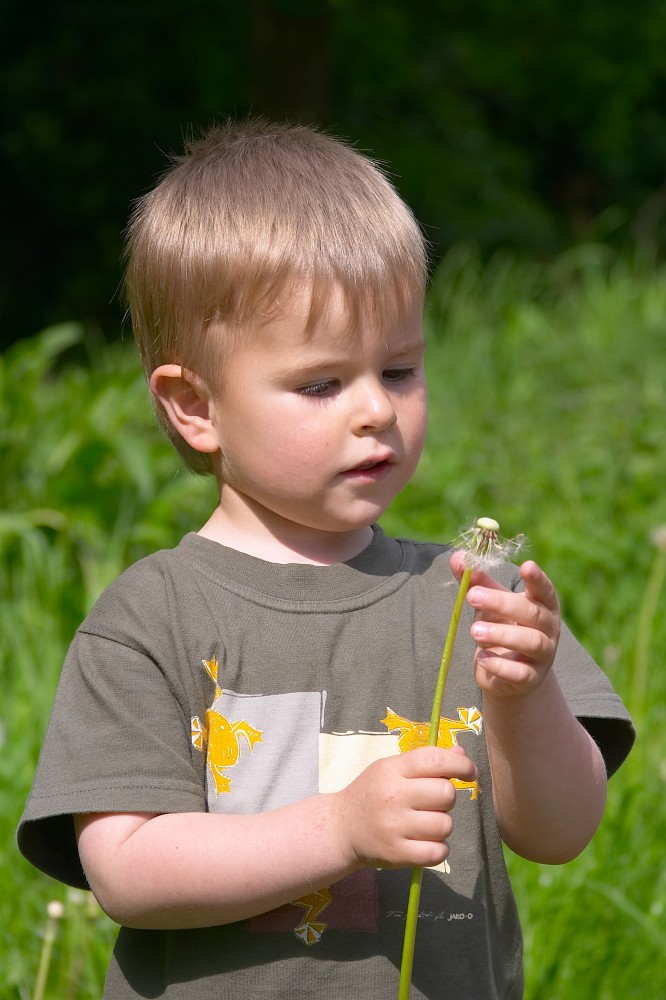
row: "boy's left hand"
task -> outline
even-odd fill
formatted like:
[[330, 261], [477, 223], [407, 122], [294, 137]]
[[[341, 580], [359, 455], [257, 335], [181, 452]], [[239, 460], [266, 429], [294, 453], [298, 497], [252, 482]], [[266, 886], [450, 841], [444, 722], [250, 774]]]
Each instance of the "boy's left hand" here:
[[[478, 647], [475, 656], [475, 677], [480, 688], [494, 699], [526, 694], [537, 688], [544, 680], [553, 664], [560, 634], [560, 610], [556, 592], [550, 580], [535, 562], [527, 561], [519, 569], [526, 591], [516, 593], [502, 586], [481, 570], [473, 570], [467, 601], [477, 611], [471, 633]], [[464, 553], [457, 551], [451, 558], [451, 567], [459, 580], [464, 569]]]

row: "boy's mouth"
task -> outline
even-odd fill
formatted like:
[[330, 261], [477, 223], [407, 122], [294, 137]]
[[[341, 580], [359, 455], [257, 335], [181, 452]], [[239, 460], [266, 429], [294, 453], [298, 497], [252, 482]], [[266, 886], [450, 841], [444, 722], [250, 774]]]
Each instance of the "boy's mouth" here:
[[373, 477], [377, 476], [386, 471], [392, 464], [392, 458], [389, 457], [373, 459], [363, 462], [345, 471], [344, 474], [348, 476], [362, 476], [364, 475]]
[[376, 467], [383, 464], [386, 464], [386, 460], [374, 460], [368, 462], [362, 463], [355, 467], [354, 471], [365, 471]]

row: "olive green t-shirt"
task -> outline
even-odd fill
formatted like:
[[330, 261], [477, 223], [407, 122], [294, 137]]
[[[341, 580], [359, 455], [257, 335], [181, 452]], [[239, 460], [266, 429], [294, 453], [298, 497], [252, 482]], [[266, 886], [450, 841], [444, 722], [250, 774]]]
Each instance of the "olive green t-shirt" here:
[[[344, 787], [373, 760], [418, 746], [429, 723], [435, 679], [457, 589], [446, 547], [388, 538], [376, 527], [371, 545], [351, 562], [328, 567], [270, 564], [190, 533], [178, 546], [138, 562], [107, 589], [79, 629], [66, 659], [32, 791], [19, 827], [19, 848], [33, 864], [68, 884], [86, 886], [73, 835], [72, 813], [98, 812], [267, 812], [299, 799]], [[156, 997], [173, 1000], [288, 998], [292, 1000], [387, 1000], [397, 994], [410, 871], [365, 870], [325, 889], [250, 920], [198, 930], [120, 930], [105, 987], [105, 1000]], [[493, 809], [491, 779], [483, 730], [482, 700], [472, 672], [471, 609], [465, 607], [448, 679], [440, 729], [441, 742], [461, 745], [478, 766], [479, 780], [459, 787], [448, 862], [424, 872], [414, 965], [412, 998], [514, 999], [523, 996], [521, 932]], [[630, 748], [634, 733], [627, 712], [605, 676], [565, 628], [554, 667], [569, 705], [599, 742], [610, 772], [620, 765]], [[515, 587], [519, 579], [514, 566], [499, 571], [504, 583]], [[293, 846], [315, 835], [315, 831], [297, 828]]]

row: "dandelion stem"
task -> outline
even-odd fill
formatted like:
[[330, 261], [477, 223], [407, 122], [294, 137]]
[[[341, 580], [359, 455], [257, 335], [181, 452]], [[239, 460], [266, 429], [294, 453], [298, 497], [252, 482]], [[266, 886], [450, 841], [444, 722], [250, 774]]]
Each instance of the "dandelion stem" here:
[[471, 568], [466, 567], [460, 582], [456, 601], [450, 622], [446, 640], [440, 664], [433, 702], [430, 724], [428, 745], [437, 745], [439, 726], [445, 686], [448, 674], [455, 639], [462, 609], [469, 585], [471, 574]]
[[399, 1000], [409, 1000], [414, 954], [419, 905], [423, 871], [422, 867], [412, 867], [402, 954], [399, 992], [398, 996]]
[[[460, 582], [457, 597], [449, 626], [438, 674], [433, 703], [429, 732], [428, 745], [433, 746], [437, 745], [444, 692], [460, 616], [469, 585], [472, 568], [466, 567]], [[409, 1000], [413, 964], [423, 868], [417, 866], [412, 869], [404, 936], [398, 1000]]]
[[[524, 536], [513, 539], [502, 539], [499, 534], [500, 524], [492, 518], [481, 516], [473, 527], [463, 532], [459, 540], [459, 547], [465, 551], [465, 567], [459, 585], [457, 597], [454, 606], [440, 663], [435, 689], [427, 745], [434, 746], [438, 745], [440, 723], [445, 687], [460, 617], [469, 586], [473, 567], [481, 567], [487, 571], [490, 567], [506, 562], [508, 557], [518, 551], [524, 543]], [[423, 870], [421, 866], [412, 869], [403, 943], [398, 1000], [409, 1000]]]

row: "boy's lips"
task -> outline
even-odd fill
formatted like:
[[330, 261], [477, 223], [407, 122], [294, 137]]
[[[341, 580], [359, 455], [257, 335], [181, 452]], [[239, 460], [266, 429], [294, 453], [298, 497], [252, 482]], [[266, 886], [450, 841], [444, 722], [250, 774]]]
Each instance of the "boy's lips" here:
[[342, 474], [346, 476], [367, 476], [378, 475], [385, 471], [394, 463], [395, 457], [391, 452], [387, 454], [371, 458], [352, 467], [350, 469], [344, 470]]

